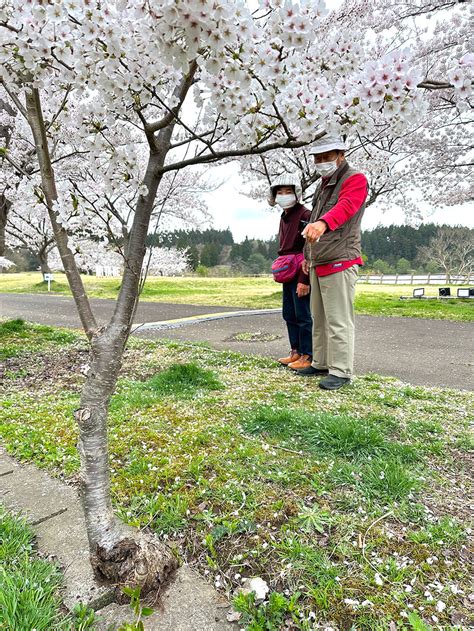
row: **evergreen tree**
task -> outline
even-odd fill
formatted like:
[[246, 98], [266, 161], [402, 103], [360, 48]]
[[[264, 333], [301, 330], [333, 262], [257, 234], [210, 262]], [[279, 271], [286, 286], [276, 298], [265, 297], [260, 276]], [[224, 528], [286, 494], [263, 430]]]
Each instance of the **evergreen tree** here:
[[278, 256], [279, 244], [279, 240], [277, 235], [276, 235], [266, 243], [268, 243], [268, 257], [272, 260], [276, 259]]
[[267, 258], [258, 252], [253, 252], [249, 257], [247, 264], [248, 272], [252, 274], [260, 274], [269, 271], [269, 262]]
[[194, 272], [198, 266], [200, 262], [200, 258], [198, 249], [197, 249], [196, 245], [191, 245], [188, 249], [188, 254], [189, 266]]
[[219, 247], [214, 243], [207, 243], [202, 250], [200, 260], [201, 265], [208, 267], [212, 267], [218, 264], [219, 260]]
[[250, 259], [249, 258], [253, 251], [253, 247], [252, 242], [248, 239], [247, 235], [242, 243], [241, 242], [240, 249], [240, 258], [245, 262], [246, 262]]
[[396, 266], [396, 272], [399, 274], [408, 274], [412, 266], [411, 265], [410, 261], [405, 258], [401, 257], [403, 258], [398, 259]]

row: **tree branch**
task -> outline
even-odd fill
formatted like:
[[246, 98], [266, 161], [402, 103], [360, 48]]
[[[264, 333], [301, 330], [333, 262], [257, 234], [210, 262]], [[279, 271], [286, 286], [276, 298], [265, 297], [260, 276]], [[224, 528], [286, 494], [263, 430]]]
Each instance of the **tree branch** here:
[[196, 60], [193, 60], [190, 65], [188, 72], [185, 76], [183, 81], [176, 94], [178, 100], [178, 104], [174, 108], [170, 108], [168, 112], [164, 115], [162, 119], [153, 123], [147, 123], [147, 128], [150, 132], [154, 133], [169, 126], [177, 116], [180, 110], [185, 97], [186, 97], [188, 91], [194, 81], [194, 77], [198, 67]]
[[264, 145], [256, 146], [249, 149], [231, 150], [216, 152], [209, 154], [200, 155], [196, 157], [166, 165], [160, 168], [158, 172], [163, 173], [183, 168], [191, 165], [211, 163], [226, 158], [240, 157], [248, 155], [260, 155], [272, 150], [281, 149], [286, 149], [299, 148], [307, 145], [324, 136], [326, 132], [322, 132], [309, 141], [290, 141], [283, 144], [275, 142]]
[[58, 221], [53, 206], [54, 202], [57, 198], [57, 193], [55, 179], [50, 157], [45, 125], [43, 117], [39, 92], [37, 88], [27, 88], [26, 93], [26, 110], [28, 121], [32, 131], [41, 172], [42, 186], [55, 238], [68, 281], [79, 313], [84, 330], [90, 340], [98, 327], [78, 269], [72, 252], [69, 247], [67, 232]]

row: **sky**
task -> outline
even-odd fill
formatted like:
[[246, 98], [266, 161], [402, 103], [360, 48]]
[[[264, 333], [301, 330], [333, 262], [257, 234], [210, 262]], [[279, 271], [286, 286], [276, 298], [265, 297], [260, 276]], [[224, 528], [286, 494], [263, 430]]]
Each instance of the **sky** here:
[[[219, 188], [203, 196], [208, 204], [208, 208], [212, 218], [212, 227], [218, 229], [231, 228], [235, 241], [240, 242], [246, 237], [265, 240], [275, 235], [278, 231], [279, 217], [280, 212], [277, 208], [272, 209], [264, 202], [260, 202], [252, 199], [243, 194], [245, 186], [239, 175], [239, 168], [237, 164], [232, 163], [211, 169], [210, 175], [223, 182]], [[403, 224], [409, 223], [403, 212], [397, 209], [384, 207], [383, 198], [377, 205], [373, 205], [366, 209], [362, 224], [362, 230], [368, 230], [374, 228], [378, 225]], [[439, 224], [462, 225], [474, 228], [474, 204], [458, 206], [438, 210], [432, 213], [426, 213], [425, 222], [431, 222]]]

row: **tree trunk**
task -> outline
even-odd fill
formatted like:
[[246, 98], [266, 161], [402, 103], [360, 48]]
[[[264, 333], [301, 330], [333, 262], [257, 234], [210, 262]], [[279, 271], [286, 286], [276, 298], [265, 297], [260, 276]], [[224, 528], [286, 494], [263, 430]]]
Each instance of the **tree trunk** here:
[[0, 256], [5, 256], [6, 242], [6, 226], [8, 214], [10, 203], [2, 193], [0, 196]]
[[161, 178], [157, 173], [158, 162], [163, 164], [167, 150], [151, 153], [144, 181], [148, 189], [148, 195], [139, 197], [127, 249], [123, 280], [112, 319], [106, 327], [98, 329], [73, 255], [68, 245], [66, 232], [57, 220], [53, 205], [57, 198], [56, 187], [38, 90], [32, 89], [26, 91], [26, 103], [29, 123], [32, 130], [41, 171], [43, 190], [56, 241], [70, 286], [85, 330], [91, 343], [91, 359], [89, 373], [81, 395], [80, 408], [74, 413], [80, 432], [78, 447], [81, 461], [82, 494], [92, 565], [98, 577], [118, 585], [140, 585], [143, 594], [162, 585], [178, 565], [175, 556], [153, 536], [124, 525], [114, 515], [111, 503], [108, 453], [107, 420], [109, 402], [115, 388], [138, 297], [138, 289], [145, 248], [145, 241], [154, 200]]
[[49, 266], [48, 259], [48, 252], [45, 250], [41, 250], [38, 254], [38, 259], [40, 264], [40, 268], [43, 275], [46, 273], [51, 273], [51, 270]]
[[156, 537], [140, 532], [121, 523], [115, 516], [111, 505], [107, 429], [108, 410], [110, 399], [115, 389], [127, 337], [123, 330], [115, 330], [113, 324], [92, 341], [90, 370], [82, 392], [80, 408], [74, 414], [80, 430], [80, 437], [78, 447], [81, 459], [82, 496], [93, 568], [99, 578], [119, 585], [140, 585], [143, 593], [158, 589], [177, 567], [177, 559]]

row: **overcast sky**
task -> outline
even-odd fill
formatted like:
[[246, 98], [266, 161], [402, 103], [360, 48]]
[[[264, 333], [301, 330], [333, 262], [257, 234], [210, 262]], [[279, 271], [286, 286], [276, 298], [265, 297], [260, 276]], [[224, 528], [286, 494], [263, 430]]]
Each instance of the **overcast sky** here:
[[[204, 196], [212, 216], [212, 227], [219, 229], [230, 228], [236, 241], [241, 242], [246, 236], [250, 238], [267, 239], [275, 235], [278, 230], [279, 216], [281, 211], [271, 208], [264, 202], [258, 202], [241, 193], [246, 189], [238, 173], [238, 165], [228, 164], [211, 170], [209, 174], [211, 181], [214, 177], [224, 182], [218, 189]], [[444, 223], [451, 225], [463, 225], [474, 228], [474, 204], [466, 205], [425, 213], [425, 222]], [[383, 197], [377, 206], [373, 205], [367, 209], [363, 219], [362, 228], [367, 229], [373, 228], [380, 224], [385, 225], [410, 223], [400, 210], [384, 206]]]

